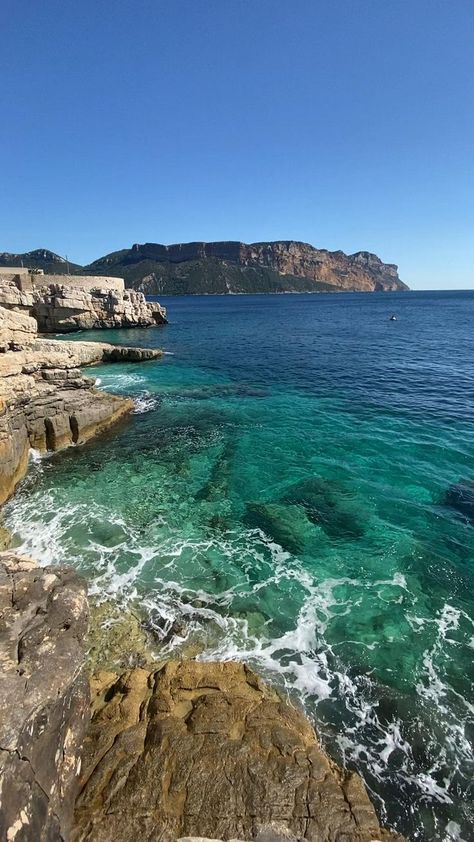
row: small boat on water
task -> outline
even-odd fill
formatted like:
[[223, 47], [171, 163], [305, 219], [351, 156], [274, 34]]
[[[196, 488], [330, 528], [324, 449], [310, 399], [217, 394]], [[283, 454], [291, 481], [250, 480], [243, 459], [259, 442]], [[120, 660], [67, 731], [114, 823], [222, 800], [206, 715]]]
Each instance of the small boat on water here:
[[397, 316], [394, 314], [391, 315], [389, 320], [394, 321], [398, 320], [397, 319]]

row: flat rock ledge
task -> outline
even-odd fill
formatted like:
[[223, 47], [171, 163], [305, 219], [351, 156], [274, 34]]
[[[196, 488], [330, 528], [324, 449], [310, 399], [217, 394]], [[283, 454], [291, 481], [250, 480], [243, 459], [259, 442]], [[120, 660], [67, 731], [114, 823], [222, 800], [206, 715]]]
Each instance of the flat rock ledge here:
[[0, 307], [0, 505], [10, 496], [26, 472], [30, 448], [42, 451], [54, 451], [73, 444], [81, 444], [106, 429], [129, 413], [134, 405], [130, 398], [117, 396], [95, 389], [95, 379], [83, 375], [80, 368], [102, 362], [144, 362], [162, 356], [161, 350], [114, 346], [107, 343], [61, 341], [37, 337], [37, 322], [27, 315]]
[[287, 704], [244, 664], [169, 661], [156, 671], [133, 669], [120, 676], [109, 672], [97, 673], [92, 680], [92, 723], [85, 741], [72, 842], [128, 842], [132, 838], [145, 842], [170, 842], [191, 837], [225, 840], [233, 839], [272, 842], [287, 839], [321, 842], [366, 842], [403, 839], [381, 828], [360, 776], [337, 767], [320, 748], [314, 730], [302, 713]]
[[68, 567], [41, 568], [32, 560], [3, 551], [0, 555], [0, 660], [2, 677], [0, 683], [0, 839], [4, 842], [65, 842], [69, 837], [74, 801], [78, 786], [81, 747], [89, 720], [89, 680], [84, 668], [84, 642], [87, 633], [88, 613], [85, 582]]

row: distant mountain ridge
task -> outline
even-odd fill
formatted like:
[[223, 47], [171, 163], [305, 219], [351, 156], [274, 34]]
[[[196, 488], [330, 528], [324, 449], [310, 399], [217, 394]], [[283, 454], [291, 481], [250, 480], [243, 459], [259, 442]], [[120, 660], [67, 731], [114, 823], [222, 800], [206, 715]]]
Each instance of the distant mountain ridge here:
[[[139, 244], [104, 256], [85, 266], [69, 262], [69, 272], [124, 277], [126, 286], [151, 294], [177, 294], [351, 291], [401, 291], [409, 288], [399, 279], [397, 265], [384, 263], [374, 254], [364, 251], [348, 255], [341, 251], [333, 252], [296, 241], [290, 240], [247, 244], [238, 241], [198, 242], [165, 245], [154, 243]], [[22, 254], [0, 253], [0, 266], [22, 265], [33, 268], [42, 268], [49, 274], [65, 274], [66, 259], [45, 249], [39, 249]]]

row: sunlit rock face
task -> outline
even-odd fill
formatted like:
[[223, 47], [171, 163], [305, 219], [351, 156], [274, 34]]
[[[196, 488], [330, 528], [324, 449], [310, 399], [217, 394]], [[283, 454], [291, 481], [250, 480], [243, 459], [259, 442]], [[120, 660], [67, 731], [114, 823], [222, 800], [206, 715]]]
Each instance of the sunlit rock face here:
[[168, 661], [156, 671], [135, 669], [118, 676], [110, 672], [97, 673], [92, 681], [93, 721], [84, 746], [81, 789], [76, 808], [76, 825], [72, 835], [73, 842], [127, 842], [132, 838], [170, 842], [181, 837], [254, 840], [307, 839], [322, 842], [338, 839], [359, 842], [402, 839], [381, 828], [359, 775], [340, 769], [324, 753], [308, 720], [243, 664], [231, 662]]
[[166, 311], [157, 302], [151, 303], [147, 302], [143, 293], [124, 289], [124, 281], [119, 278], [49, 275], [36, 275], [0, 270], [0, 306], [34, 317], [41, 333], [66, 333], [84, 329], [150, 327], [166, 323]]
[[140, 362], [161, 357], [161, 350], [119, 347], [105, 343], [60, 341], [37, 337], [35, 320], [24, 313], [0, 307], [0, 505], [10, 496], [26, 472], [30, 448], [42, 451], [54, 451], [70, 445], [81, 444], [109, 427], [132, 410], [135, 405], [130, 398], [116, 396], [95, 388], [95, 379], [82, 374], [81, 367], [100, 362]]
[[150, 293], [250, 292], [387, 291], [402, 291], [408, 288], [399, 278], [397, 265], [385, 263], [373, 254], [363, 251], [348, 255], [341, 251], [333, 252], [296, 241], [282, 241], [247, 244], [231, 242], [187, 243], [167, 246], [153, 243], [137, 244], [127, 251], [111, 254], [94, 262], [88, 269], [96, 271], [116, 271], [122, 273], [128, 286]]

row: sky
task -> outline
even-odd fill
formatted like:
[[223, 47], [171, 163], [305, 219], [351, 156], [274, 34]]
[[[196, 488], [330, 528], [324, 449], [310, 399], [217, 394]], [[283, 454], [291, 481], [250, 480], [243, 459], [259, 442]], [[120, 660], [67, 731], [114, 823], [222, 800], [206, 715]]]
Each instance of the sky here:
[[414, 289], [474, 289], [474, 0], [79, 0], [1, 0], [0, 103], [0, 251], [22, 252], [44, 246], [81, 264], [136, 242], [184, 242], [194, 240], [302, 240], [321, 248], [376, 252], [384, 261], [398, 263], [401, 278]]

